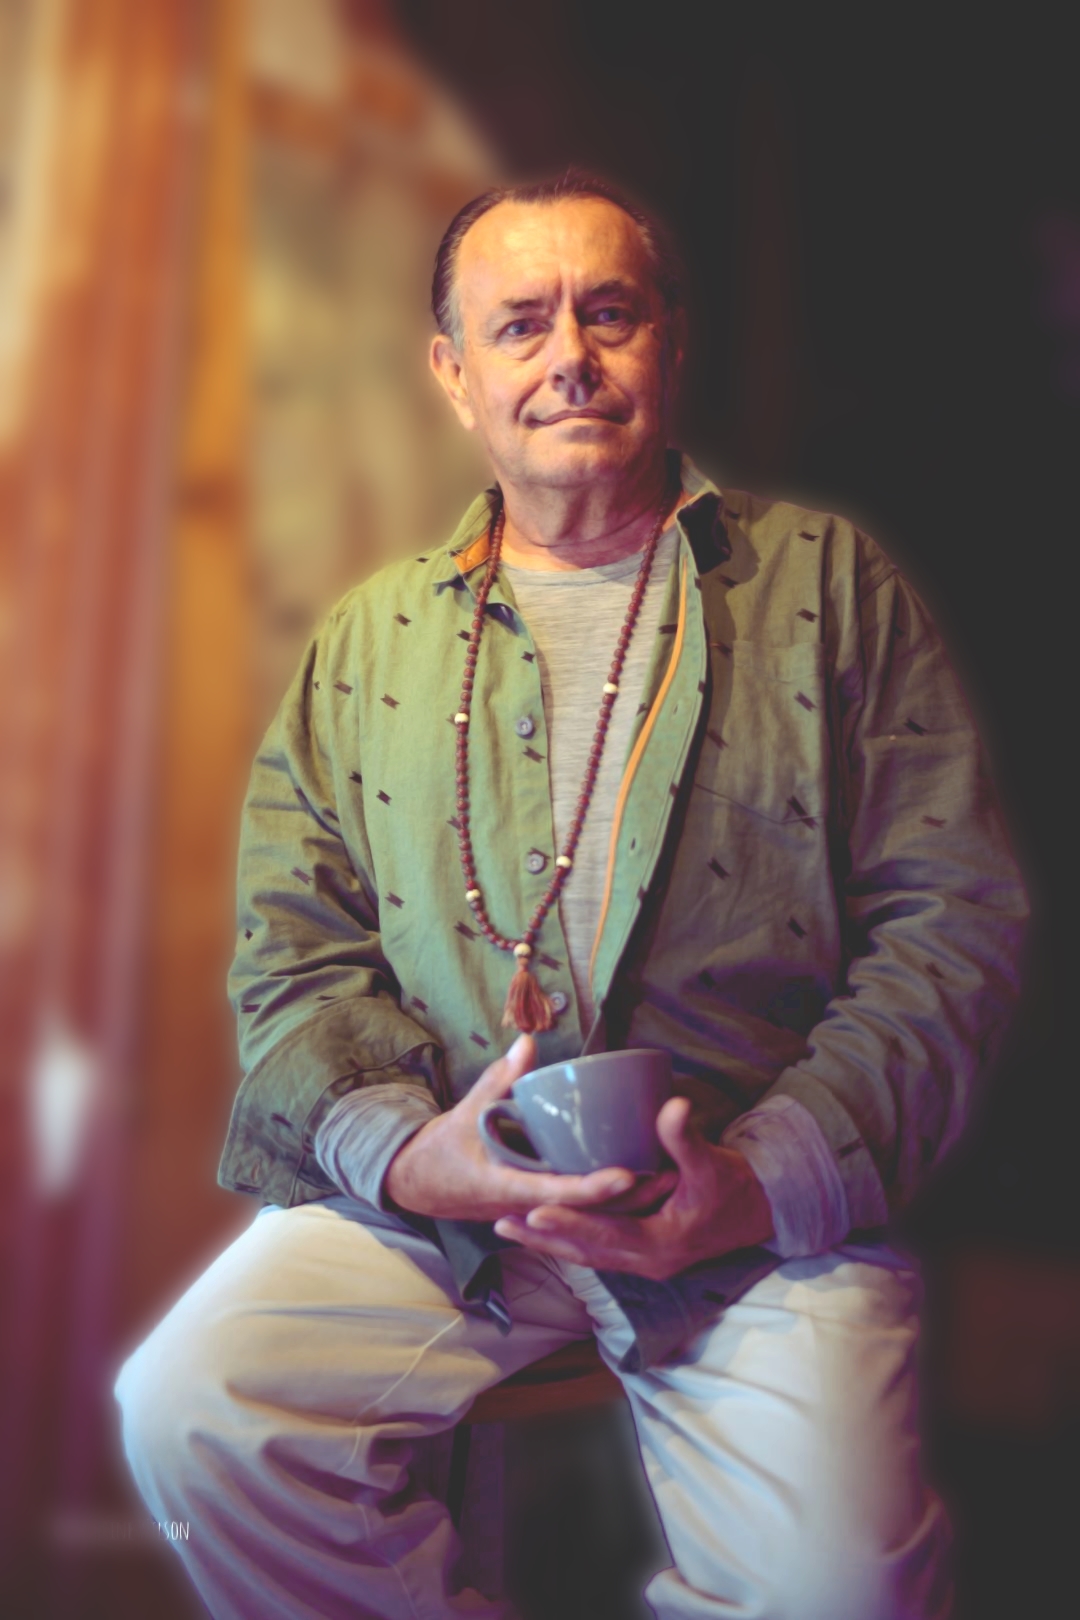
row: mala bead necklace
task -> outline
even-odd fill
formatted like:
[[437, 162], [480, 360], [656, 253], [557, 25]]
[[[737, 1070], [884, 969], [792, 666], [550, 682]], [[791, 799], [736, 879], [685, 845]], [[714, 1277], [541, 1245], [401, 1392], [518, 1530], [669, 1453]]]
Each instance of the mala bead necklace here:
[[489, 560], [477, 593], [466, 655], [458, 712], [453, 716], [456, 729], [456, 803], [460, 862], [465, 883], [465, 897], [481, 932], [496, 947], [515, 956], [517, 964], [509, 989], [501, 1024], [529, 1033], [551, 1029], [554, 1022], [554, 1007], [531, 971], [534, 946], [544, 921], [572, 870], [574, 856], [595, 786], [622, 669], [647, 586], [655, 552], [664, 527], [668, 506], [666, 498], [644, 550], [635, 585], [603, 690], [600, 711], [579, 796], [563, 849], [555, 860], [553, 877], [520, 939], [511, 940], [498, 933], [489, 920], [477, 876], [471, 837], [468, 737], [475, 674], [488, 597], [498, 569], [505, 522], [505, 508], [501, 501], [489, 534]]

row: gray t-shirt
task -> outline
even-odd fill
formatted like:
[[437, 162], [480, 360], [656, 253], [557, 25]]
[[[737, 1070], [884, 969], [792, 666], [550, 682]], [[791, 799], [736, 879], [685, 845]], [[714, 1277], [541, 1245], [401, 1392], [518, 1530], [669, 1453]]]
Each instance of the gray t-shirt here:
[[[641, 552], [616, 562], [574, 571], [541, 571], [502, 564], [515, 599], [536, 646], [547, 728], [555, 842], [550, 859], [561, 852], [580, 794], [606, 681], [641, 563]], [[595, 1011], [589, 983], [589, 965], [600, 915], [615, 803], [659, 627], [668, 577], [675, 557], [677, 530], [673, 522], [658, 543], [642, 608], [627, 652], [595, 787], [570, 874], [561, 891], [560, 911], [584, 1033], [591, 1025]]]

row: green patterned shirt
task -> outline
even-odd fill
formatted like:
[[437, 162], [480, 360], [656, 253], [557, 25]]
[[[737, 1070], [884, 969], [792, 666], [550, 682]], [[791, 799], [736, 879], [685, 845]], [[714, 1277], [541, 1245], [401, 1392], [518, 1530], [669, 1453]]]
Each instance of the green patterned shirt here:
[[[791, 1095], [812, 1114], [835, 1157], [854, 1229], [881, 1229], [961, 1130], [1014, 1002], [1025, 897], [996, 812], [981, 749], [953, 672], [922, 603], [873, 541], [841, 519], [715, 487], [684, 459], [678, 546], [610, 829], [606, 896], [590, 969], [597, 1018], [588, 1045], [667, 1047], [679, 1081], [714, 1134], [764, 1097]], [[239, 872], [239, 942], [231, 980], [244, 1071], [219, 1174], [224, 1185], [288, 1205], [337, 1191], [313, 1155], [317, 1126], [343, 1094], [358, 1087], [392, 1085], [453, 1103], [512, 1039], [500, 1022], [512, 962], [477, 933], [457, 861], [453, 718], [494, 498], [488, 491], [474, 502], [449, 545], [387, 568], [346, 595], [316, 635], [256, 759], [244, 817]], [[534, 646], [503, 574], [489, 596], [469, 737], [473, 846], [489, 916], [504, 935], [519, 935], [551, 876], [526, 864], [528, 851], [555, 852], [543, 704]], [[627, 1310], [658, 1355], [717, 1294], [695, 1274], [662, 1285], [626, 1280]], [[579, 1053], [583, 1040], [557, 907], [537, 941], [537, 974], [567, 1010], [538, 1040], [542, 1064]], [[463, 1288], [498, 1242], [487, 1228], [438, 1226]], [[754, 1250], [742, 1268], [747, 1276], [777, 1262]], [[527, 740], [514, 725], [523, 714], [536, 722]]]

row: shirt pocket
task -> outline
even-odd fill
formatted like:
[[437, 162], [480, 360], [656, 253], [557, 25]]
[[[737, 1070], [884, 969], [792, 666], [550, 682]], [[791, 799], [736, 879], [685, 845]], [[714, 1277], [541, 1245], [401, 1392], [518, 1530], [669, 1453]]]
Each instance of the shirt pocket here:
[[813, 827], [825, 813], [827, 757], [825, 714], [824, 648], [816, 641], [780, 646], [738, 640], [714, 653], [713, 692], [710, 714], [695, 777], [695, 787], [775, 823], [803, 822]]

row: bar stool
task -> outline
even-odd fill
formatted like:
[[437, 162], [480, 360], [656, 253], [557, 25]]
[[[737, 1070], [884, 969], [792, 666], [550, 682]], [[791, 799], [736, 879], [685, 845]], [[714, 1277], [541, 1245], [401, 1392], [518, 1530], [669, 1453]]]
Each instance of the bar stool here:
[[447, 1489], [447, 1505], [456, 1524], [460, 1524], [474, 1425], [512, 1422], [585, 1410], [625, 1399], [620, 1382], [601, 1360], [594, 1339], [571, 1343], [532, 1364], [478, 1396], [454, 1432]]
[[446, 1503], [462, 1536], [464, 1581], [491, 1597], [510, 1597], [525, 1620], [645, 1620], [649, 1612], [640, 1595], [649, 1576], [670, 1560], [639, 1456], [632, 1417], [620, 1383], [602, 1362], [593, 1339], [569, 1344], [481, 1394], [452, 1434], [436, 1493]]

